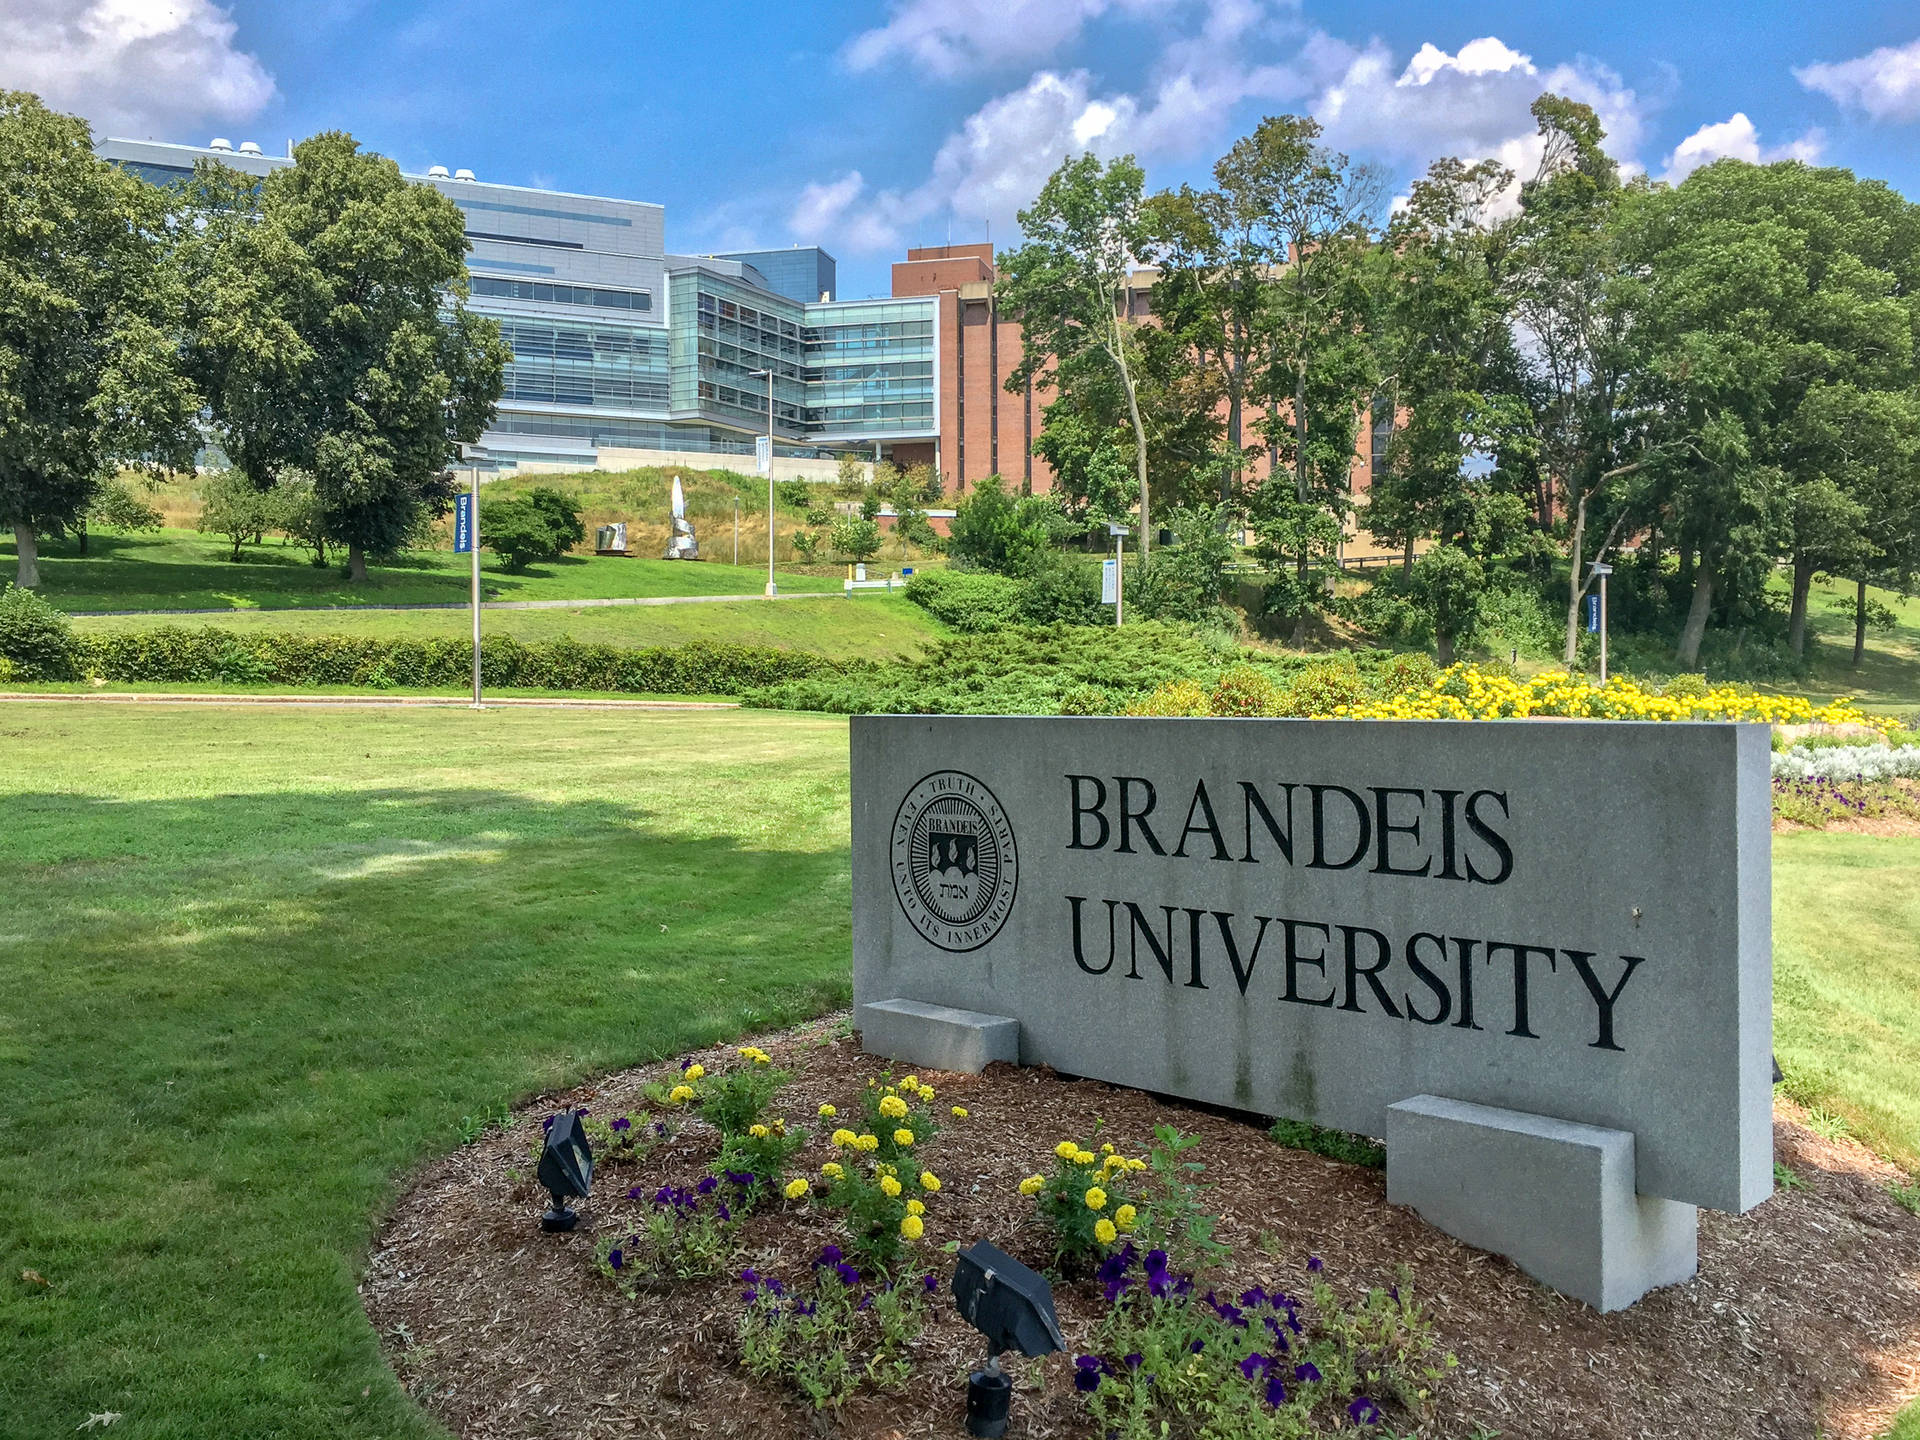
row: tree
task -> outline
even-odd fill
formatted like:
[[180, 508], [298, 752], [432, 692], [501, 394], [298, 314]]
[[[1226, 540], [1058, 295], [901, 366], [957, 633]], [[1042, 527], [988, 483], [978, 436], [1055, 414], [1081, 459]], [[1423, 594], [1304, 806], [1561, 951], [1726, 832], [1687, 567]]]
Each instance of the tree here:
[[948, 539], [948, 554], [962, 566], [1012, 576], [1025, 575], [1042, 562], [1056, 540], [1068, 527], [1056, 503], [1048, 496], [1011, 496], [997, 474], [979, 482], [972, 493], [957, 504]]
[[74, 526], [80, 554], [87, 554], [90, 527], [95, 525], [128, 532], [157, 531], [162, 527], [164, 518], [161, 512], [135, 491], [133, 484], [123, 477], [115, 476], [102, 481]]
[[874, 520], [856, 515], [844, 515], [834, 522], [828, 534], [828, 541], [832, 549], [850, 562], [861, 563], [873, 556], [881, 548], [882, 538], [879, 526]]
[[18, 583], [25, 589], [38, 585], [38, 537], [80, 525], [101, 484], [123, 467], [187, 468], [192, 462], [196, 398], [176, 367], [181, 286], [167, 259], [169, 200], [163, 192], [96, 158], [86, 122], [49, 111], [33, 95], [0, 90], [0, 360], [0, 524], [11, 527], [16, 542]]
[[1411, 569], [1408, 588], [1411, 599], [1430, 620], [1434, 628], [1438, 663], [1444, 667], [1454, 663], [1456, 647], [1469, 639], [1478, 603], [1486, 581], [1484, 566], [1470, 554], [1455, 545], [1439, 545], [1420, 557]]
[[1740, 620], [1762, 612], [1775, 558], [1784, 555], [1793, 565], [1790, 635], [1797, 653], [1804, 648], [1806, 596], [1818, 568], [1863, 572], [1878, 547], [1869, 527], [1877, 509], [1913, 514], [1911, 416], [1920, 381], [1917, 359], [1920, 211], [1878, 182], [1861, 182], [1845, 171], [1787, 162], [1764, 166], [1726, 160], [1694, 172], [1680, 185], [1635, 198], [1620, 227], [1622, 255], [1633, 266], [1637, 332], [1648, 347], [1638, 382], [1668, 448], [1656, 468], [1665, 520], [1679, 535], [1693, 590], [1676, 657], [1691, 668], [1714, 615]]
[[482, 500], [480, 533], [482, 546], [500, 556], [509, 572], [521, 572], [530, 562], [556, 559], [563, 551], [562, 536], [556, 532], [552, 518], [525, 497]]
[[1128, 274], [1147, 237], [1141, 205], [1145, 174], [1130, 155], [1103, 165], [1092, 153], [1065, 160], [1048, 179], [1032, 206], [1017, 215], [1026, 243], [1001, 257], [998, 296], [1001, 311], [1023, 326], [1024, 356], [1006, 383], [1010, 392], [1019, 392], [1046, 369], [1063, 396], [1104, 375], [1116, 383], [1131, 427], [1139, 502], [1139, 549], [1143, 562], [1148, 555], [1151, 518], [1147, 437], [1131, 361], [1133, 323], [1126, 314]]
[[555, 545], [554, 559], [585, 542], [585, 528], [578, 509], [563, 492], [548, 486], [534, 486], [525, 494], [526, 501], [547, 520]]
[[405, 544], [424, 514], [441, 512], [451, 497], [458, 444], [475, 440], [492, 418], [509, 355], [496, 324], [467, 310], [464, 221], [459, 207], [431, 187], [407, 182], [393, 161], [362, 151], [350, 136], [332, 131], [297, 145], [294, 164], [257, 181], [203, 161], [187, 191], [196, 222], [180, 245], [191, 287], [189, 368], [206, 397], [218, 438], [235, 465], [263, 490], [292, 468], [310, 475], [327, 540], [347, 548], [352, 579], [365, 580], [367, 556], [391, 554]]
[[195, 527], [202, 533], [224, 535], [231, 543], [230, 561], [239, 562], [243, 545], [250, 541], [258, 545], [267, 530], [280, 527], [283, 516], [279, 496], [276, 491], [259, 489], [240, 470], [228, 469], [210, 476], [202, 489], [202, 511]]
[[1175, 543], [1160, 548], [1128, 587], [1127, 602], [1129, 609], [1140, 617], [1200, 622], [1210, 622], [1218, 615], [1226, 570], [1236, 551], [1222, 524], [1218, 508], [1208, 505], [1175, 508], [1168, 517]]

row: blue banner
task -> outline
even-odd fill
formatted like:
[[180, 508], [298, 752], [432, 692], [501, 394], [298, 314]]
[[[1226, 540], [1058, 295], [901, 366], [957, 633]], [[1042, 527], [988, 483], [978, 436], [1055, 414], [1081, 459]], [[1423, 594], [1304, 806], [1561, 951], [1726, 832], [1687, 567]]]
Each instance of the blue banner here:
[[1601, 627], [1601, 615], [1600, 598], [1597, 593], [1590, 593], [1587, 597], [1587, 604], [1586, 627], [1588, 631], [1597, 633]]
[[462, 492], [455, 497], [454, 553], [471, 553], [474, 548], [474, 535], [472, 507], [474, 498], [471, 492]]

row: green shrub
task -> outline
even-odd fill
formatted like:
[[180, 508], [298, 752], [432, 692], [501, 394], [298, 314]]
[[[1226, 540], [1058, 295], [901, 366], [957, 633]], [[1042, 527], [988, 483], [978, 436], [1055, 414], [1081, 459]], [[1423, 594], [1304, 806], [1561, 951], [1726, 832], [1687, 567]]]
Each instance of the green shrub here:
[[510, 572], [518, 572], [534, 561], [557, 559], [565, 548], [550, 516], [529, 498], [483, 499], [481, 506], [480, 540], [482, 547], [499, 555]]
[[1662, 688], [1661, 693], [1668, 697], [1683, 699], [1703, 699], [1710, 691], [1709, 683], [1703, 675], [1689, 672], [1673, 676]]
[[952, 628], [966, 634], [984, 633], [1019, 623], [1023, 617], [1026, 594], [1021, 582], [998, 574], [944, 570], [918, 572], [908, 583], [906, 597]]
[[1293, 715], [1326, 715], [1337, 707], [1356, 705], [1372, 698], [1371, 689], [1349, 657], [1341, 657], [1313, 662], [1297, 675], [1282, 702], [1282, 713]]
[[566, 494], [549, 486], [534, 486], [526, 493], [525, 500], [547, 523], [556, 547], [556, 555], [565, 553], [585, 542], [585, 528], [578, 509]]
[[[471, 646], [465, 638], [389, 639], [356, 636], [269, 633], [237, 634], [212, 627], [168, 627], [82, 636], [71, 641], [76, 669], [111, 681], [142, 683], [220, 683], [434, 688], [464, 685], [470, 676]], [[482, 644], [483, 683], [494, 687], [660, 694], [732, 694], [756, 687], [839, 671], [837, 663], [819, 655], [770, 648], [699, 641], [676, 647], [625, 648], [561, 639], [527, 645], [508, 636], [488, 636]], [[0, 632], [0, 651], [17, 661]]]
[[1283, 1147], [1305, 1151], [1345, 1163], [1384, 1170], [1387, 1152], [1383, 1143], [1365, 1136], [1304, 1122], [1284, 1119], [1275, 1123], [1269, 1130], [1270, 1138]]
[[1110, 624], [1111, 614], [1100, 600], [1100, 581], [1098, 565], [1058, 552], [1049, 552], [1032, 566], [1022, 580], [1022, 615], [1028, 623], [1045, 625], [1059, 623], [1086, 625]]
[[12, 678], [23, 681], [72, 679], [80, 677], [77, 646], [68, 618], [33, 591], [8, 584], [0, 590], [0, 658], [6, 659]]

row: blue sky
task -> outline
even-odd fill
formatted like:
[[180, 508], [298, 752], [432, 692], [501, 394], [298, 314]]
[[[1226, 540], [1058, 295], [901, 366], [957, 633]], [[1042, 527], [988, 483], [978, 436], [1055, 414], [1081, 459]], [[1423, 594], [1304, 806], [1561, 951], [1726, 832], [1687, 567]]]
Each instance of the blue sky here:
[[484, 179], [663, 201], [675, 251], [818, 242], [839, 256], [843, 297], [885, 292], [888, 264], [907, 244], [1013, 237], [1015, 212], [1066, 150], [1138, 153], [1156, 186], [1203, 178], [1213, 158], [1265, 113], [1313, 112], [1340, 147], [1405, 179], [1440, 154], [1496, 155], [1521, 172], [1534, 160], [1526, 104], [1550, 87], [1596, 104], [1622, 160], [1664, 178], [1725, 153], [1759, 160], [1791, 155], [1850, 167], [1920, 198], [1920, 7], [1825, 0], [1702, 7], [1637, 0], [1569, 5], [1466, 0], [1444, 7], [1379, 0], [844, 0], [816, 4], [459, 0], [404, 4], [357, 0], [0, 0], [0, 84], [33, 89], [109, 134], [202, 142], [217, 134], [275, 149], [322, 128], [344, 128], [409, 168], [470, 166]]

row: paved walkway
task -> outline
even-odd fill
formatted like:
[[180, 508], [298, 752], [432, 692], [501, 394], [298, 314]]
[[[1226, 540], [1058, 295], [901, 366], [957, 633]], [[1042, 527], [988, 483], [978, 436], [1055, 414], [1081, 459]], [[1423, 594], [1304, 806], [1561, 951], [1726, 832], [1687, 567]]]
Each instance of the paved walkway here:
[[[139, 692], [102, 692], [0, 692], [0, 703], [86, 702], [91, 703], [168, 703], [346, 708], [471, 708], [470, 699], [450, 696], [377, 696]], [[485, 697], [484, 708], [539, 708], [665, 711], [738, 709], [736, 702], [639, 700], [555, 697]]]
[[[696, 603], [728, 603], [771, 599], [784, 600], [845, 597], [845, 590], [784, 592], [772, 597], [761, 595], [632, 597], [610, 597], [520, 601], [482, 601], [482, 610], [518, 610], [571, 609], [616, 606], [651, 606]], [[215, 607], [188, 609], [68, 611], [75, 619], [117, 616], [217, 615], [377, 611], [471, 610], [470, 601], [379, 605], [374, 604], [258, 607]]]

